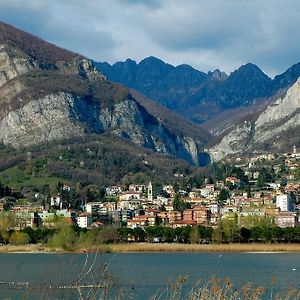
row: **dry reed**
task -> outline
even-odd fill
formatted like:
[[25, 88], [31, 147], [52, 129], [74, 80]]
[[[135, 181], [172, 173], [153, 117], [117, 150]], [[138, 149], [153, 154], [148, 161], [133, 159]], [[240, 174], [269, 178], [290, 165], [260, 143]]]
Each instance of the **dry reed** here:
[[161, 244], [141, 243], [134, 243], [130, 244], [118, 244], [110, 245], [110, 250], [113, 252], [300, 252], [300, 244], [203, 244], [171, 244], [165, 243]]
[[[166, 243], [130, 243], [124, 244], [95, 245], [91, 247], [78, 249], [74, 252], [96, 252], [94, 251], [103, 252], [226, 252], [230, 253], [237, 252], [300, 252], [300, 244], [188, 244]], [[32, 253], [39, 252], [43, 253], [54, 252], [69, 252], [59, 248], [51, 248], [46, 246], [36, 245], [24, 245], [20, 246], [8, 245], [0, 246], [0, 253], [12, 253], [17, 252]]]

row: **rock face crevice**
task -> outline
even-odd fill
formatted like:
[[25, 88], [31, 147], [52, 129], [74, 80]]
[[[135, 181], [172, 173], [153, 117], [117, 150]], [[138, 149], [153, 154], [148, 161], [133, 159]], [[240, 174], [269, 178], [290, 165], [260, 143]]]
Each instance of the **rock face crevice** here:
[[[296, 133], [300, 126], [300, 79], [298, 79], [294, 85], [290, 88], [284, 96], [279, 98], [267, 107], [264, 111], [259, 114], [254, 122], [249, 122], [245, 121], [244, 123], [234, 127], [230, 132], [225, 135], [219, 143], [210, 148], [210, 152], [214, 160], [219, 160], [231, 154], [240, 154], [246, 151], [251, 151], [255, 150], [260, 151], [268, 150], [273, 151], [279, 151], [285, 148], [289, 143], [293, 143], [297, 144], [299, 141], [298, 136]], [[287, 135], [289, 138], [288, 142], [286, 139]]]

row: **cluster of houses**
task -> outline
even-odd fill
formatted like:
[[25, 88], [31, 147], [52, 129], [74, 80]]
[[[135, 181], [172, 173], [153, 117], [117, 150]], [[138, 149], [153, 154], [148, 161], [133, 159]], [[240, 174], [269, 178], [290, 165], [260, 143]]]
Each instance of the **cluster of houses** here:
[[[213, 184], [206, 183], [202, 188], [189, 190], [175, 190], [173, 185], [163, 185], [161, 194], [154, 195], [151, 182], [146, 185], [132, 184], [126, 188], [120, 185], [106, 187], [106, 193], [108, 199], [114, 197], [115, 201], [102, 202], [104, 201], [88, 202], [84, 205], [83, 211], [71, 211], [67, 209], [58, 209], [54, 211], [45, 211], [42, 206], [15, 205], [11, 210], [15, 213], [18, 220], [18, 228], [45, 226], [49, 227], [54, 226], [56, 218], [63, 218], [71, 223], [77, 223], [79, 227], [89, 229], [96, 228], [110, 224], [116, 224], [131, 228], [161, 225], [169, 226], [174, 228], [186, 226], [201, 225], [213, 227], [217, 227], [220, 221], [225, 218], [235, 218], [240, 226], [249, 226], [249, 222], [256, 222], [256, 220], [271, 219], [278, 227], [294, 227], [299, 225], [299, 214], [300, 206], [295, 204], [295, 200], [300, 194], [300, 183], [292, 176], [297, 169], [300, 157], [295, 148], [292, 154], [286, 155], [285, 162], [287, 169], [287, 184], [283, 186], [278, 182], [269, 183], [267, 187], [253, 189], [250, 194], [234, 188], [229, 191], [229, 196], [222, 204], [219, 200], [219, 194], [221, 190], [227, 189], [230, 185], [234, 187], [239, 185], [240, 181], [237, 177], [230, 176]], [[254, 171], [256, 162], [275, 160], [274, 154], [265, 154], [248, 159], [238, 166], [243, 169], [245, 174], [253, 181], [259, 176], [259, 171]], [[179, 211], [174, 208], [174, 198], [179, 196], [185, 207]], [[60, 206], [60, 195], [51, 197], [51, 206]], [[236, 164], [242, 160], [237, 159]], [[0, 206], [0, 210], [4, 208]]]
[[[127, 224], [129, 228], [152, 226], [159, 224], [170, 226], [174, 228], [178, 227], [194, 225], [200, 225], [216, 227], [222, 218], [232, 218], [237, 217], [238, 221], [241, 226], [250, 219], [256, 220], [250, 217], [256, 217], [260, 219], [271, 217], [274, 220], [275, 224], [281, 227], [293, 227], [299, 224], [299, 207], [295, 206], [291, 192], [297, 194], [300, 186], [291, 184], [285, 187], [284, 191], [278, 189], [254, 192], [250, 199], [248, 193], [237, 194], [233, 191], [230, 196], [223, 205], [218, 202], [218, 195], [221, 189], [226, 187], [226, 182], [218, 182], [218, 187], [213, 184], [206, 184], [204, 188], [200, 189], [195, 189], [185, 195], [181, 196], [182, 200], [187, 203], [190, 208], [179, 211], [174, 210], [173, 201], [175, 193], [171, 185], [163, 186], [163, 190], [167, 191], [170, 197], [159, 196], [155, 198], [149, 197], [142, 197], [142, 193], [135, 191], [124, 191], [119, 193], [119, 201], [115, 203], [88, 203], [86, 207], [91, 216], [97, 211], [103, 214], [110, 215], [115, 222], [121, 221]], [[231, 177], [224, 180], [238, 182], [237, 178]]]

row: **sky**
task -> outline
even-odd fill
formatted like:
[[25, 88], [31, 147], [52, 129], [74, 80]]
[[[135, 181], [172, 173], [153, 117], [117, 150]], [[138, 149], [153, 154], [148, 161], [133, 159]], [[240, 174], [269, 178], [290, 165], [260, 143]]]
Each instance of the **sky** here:
[[112, 63], [130, 58], [138, 62], [147, 56], [155, 56], [173, 65], [188, 64], [199, 70], [206, 72], [220, 69], [228, 74], [244, 64], [250, 62], [256, 64], [267, 74], [272, 77], [283, 72], [294, 64], [300, 62], [300, 0], [294, 0], [8, 0], [0, 0], [0, 20], [36, 35], [48, 41], [70, 50], [77, 52], [97, 61], [105, 61]]

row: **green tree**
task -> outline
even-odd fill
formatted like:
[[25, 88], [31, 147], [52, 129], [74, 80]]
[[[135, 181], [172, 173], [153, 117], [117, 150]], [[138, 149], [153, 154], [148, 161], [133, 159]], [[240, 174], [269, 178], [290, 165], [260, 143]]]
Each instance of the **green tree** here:
[[54, 247], [61, 248], [68, 251], [73, 251], [75, 250], [77, 245], [78, 235], [74, 229], [70, 226], [62, 228], [49, 239], [48, 244], [50, 247]]
[[221, 189], [219, 193], [218, 198], [217, 197], [218, 204], [223, 205], [224, 205], [227, 199], [229, 198], [230, 194], [228, 190], [226, 189]]
[[285, 187], [287, 185], [288, 181], [286, 177], [282, 177], [280, 180], [280, 186]]
[[8, 242], [10, 237], [11, 231], [12, 229], [16, 227], [17, 223], [17, 219], [15, 214], [9, 211], [4, 211], [0, 213], [0, 230], [2, 238], [4, 241]]
[[300, 180], [300, 163], [295, 171], [295, 178], [298, 180]]
[[233, 214], [233, 215], [226, 218], [221, 219], [218, 226], [214, 231], [213, 234], [213, 239], [216, 243], [229, 242], [229, 243], [239, 241], [240, 237], [240, 229], [238, 225], [238, 223], [237, 214]]
[[240, 233], [242, 242], [247, 243], [249, 242], [251, 235], [251, 233], [249, 229], [242, 227]]
[[190, 203], [187, 203], [183, 200], [182, 199], [180, 195], [178, 194], [176, 194], [173, 200], [173, 208], [176, 212], [177, 211], [183, 212], [185, 209], [190, 208]]
[[259, 187], [263, 187], [267, 184], [265, 183], [274, 182], [275, 180], [275, 175], [274, 170], [273, 168], [269, 169], [264, 167], [260, 170], [257, 180], [257, 186]]
[[243, 185], [248, 185], [249, 183], [248, 177], [246, 176], [244, 172], [241, 168], [237, 167], [234, 166], [230, 172], [229, 176], [233, 176], [239, 179], [242, 186]]
[[214, 230], [212, 234], [212, 238], [213, 242], [219, 244], [223, 242], [224, 240], [224, 230], [222, 221], [220, 221], [218, 225]]
[[0, 230], [5, 231], [7, 231], [14, 228], [17, 224], [17, 219], [15, 214], [11, 212], [7, 211], [8, 212], [4, 211], [0, 213]]
[[194, 244], [198, 244], [200, 240], [200, 238], [199, 227], [197, 226], [193, 226], [190, 232], [190, 243]]
[[30, 238], [28, 234], [23, 232], [18, 231], [14, 231], [11, 235], [9, 239], [9, 242], [13, 245], [23, 245], [27, 244], [30, 240]]
[[115, 243], [118, 241], [119, 237], [118, 231], [116, 227], [112, 226], [106, 226], [96, 231], [95, 232], [95, 242], [99, 244], [104, 244]]

